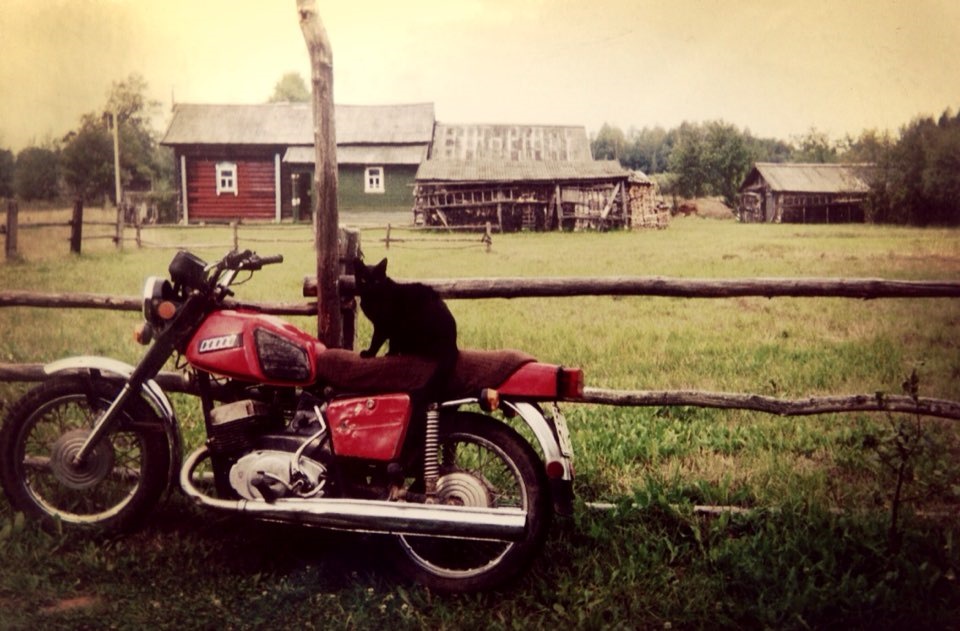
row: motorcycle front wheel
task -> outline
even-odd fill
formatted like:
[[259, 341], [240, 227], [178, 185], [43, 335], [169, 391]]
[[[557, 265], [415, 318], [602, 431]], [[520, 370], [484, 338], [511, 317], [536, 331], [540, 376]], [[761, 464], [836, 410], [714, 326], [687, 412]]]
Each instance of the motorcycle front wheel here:
[[497, 587], [522, 575], [541, 551], [547, 535], [552, 510], [543, 463], [529, 444], [511, 428], [490, 417], [475, 413], [458, 412], [442, 418], [440, 426], [438, 500], [442, 503], [490, 508], [502, 507], [521, 508], [527, 512], [527, 531], [521, 540], [513, 542], [456, 539], [415, 535], [397, 535], [397, 568], [409, 578], [436, 591], [454, 592], [479, 591]]
[[171, 454], [162, 424], [155, 411], [141, 399], [134, 397], [124, 407], [114, 428], [95, 448], [81, 466], [72, 461], [98, 418], [118, 393], [119, 388], [106, 382], [71, 377], [54, 378], [27, 392], [11, 409], [0, 433], [0, 481], [13, 508], [46, 524], [85, 527], [111, 533], [127, 530], [139, 524], [165, 490]]

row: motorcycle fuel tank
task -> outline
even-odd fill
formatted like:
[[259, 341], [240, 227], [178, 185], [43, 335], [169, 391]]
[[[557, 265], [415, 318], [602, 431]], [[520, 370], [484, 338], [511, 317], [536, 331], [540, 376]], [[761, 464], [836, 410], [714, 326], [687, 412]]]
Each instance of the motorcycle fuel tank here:
[[312, 384], [316, 377], [316, 358], [325, 347], [317, 339], [281, 319], [254, 311], [242, 310], [222, 310], [212, 314], [204, 321], [188, 344], [186, 357], [190, 364], [207, 372], [246, 381], [285, 386], [299, 386]]

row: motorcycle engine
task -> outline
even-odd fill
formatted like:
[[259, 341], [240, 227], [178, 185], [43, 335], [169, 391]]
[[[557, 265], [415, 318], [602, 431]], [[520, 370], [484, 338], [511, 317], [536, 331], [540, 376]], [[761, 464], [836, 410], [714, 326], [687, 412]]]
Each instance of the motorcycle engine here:
[[326, 479], [326, 469], [322, 464], [305, 456], [283, 451], [271, 450], [260, 450], [246, 454], [235, 463], [230, 470], [229, 479], [231, 487], [244, 499], [272, 501], [281, 497], [296, 497], [305, 498], [322, 496]]
[[327, 429], [319, 409], [320, 400], [304, 393], [293, 418], [286, 430], [278, 434], [275, 430], [282, 428], [282, 418], [269, 406], [259, 401], [244, 400], [222, 405], [212, 410], [207, 444], [212, 453], [236, 461], [230, 468], [228, 477], [231, 488], [244, 499], [272, 501], [284, 497], [310, 498], [323, 496], [327, 469], [316, 457], [329, 453], [329, 449], [326, 445]]

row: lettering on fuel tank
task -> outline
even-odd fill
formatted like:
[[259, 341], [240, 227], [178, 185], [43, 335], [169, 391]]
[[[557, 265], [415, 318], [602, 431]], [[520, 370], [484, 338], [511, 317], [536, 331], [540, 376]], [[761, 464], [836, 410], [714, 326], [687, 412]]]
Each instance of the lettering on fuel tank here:
[[235, 333], [216, 337], [206, 338], [200, 341], [198, 345], [198, 353], [206, 353], [241, 347], [242, 345], [242, 333]]

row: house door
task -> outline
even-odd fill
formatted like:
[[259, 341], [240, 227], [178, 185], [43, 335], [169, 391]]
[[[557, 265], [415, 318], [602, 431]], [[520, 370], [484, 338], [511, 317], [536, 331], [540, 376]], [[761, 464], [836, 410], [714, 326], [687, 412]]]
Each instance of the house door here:
[[312, 217], [313, 206], [312, 201], [312, 174], [308, 172], [301, 172], [294, 175], [294, 186], [293, 197], [300, 202], [294, 206], [294, 218], [296, 222], [304, 218], [308, 218]]

